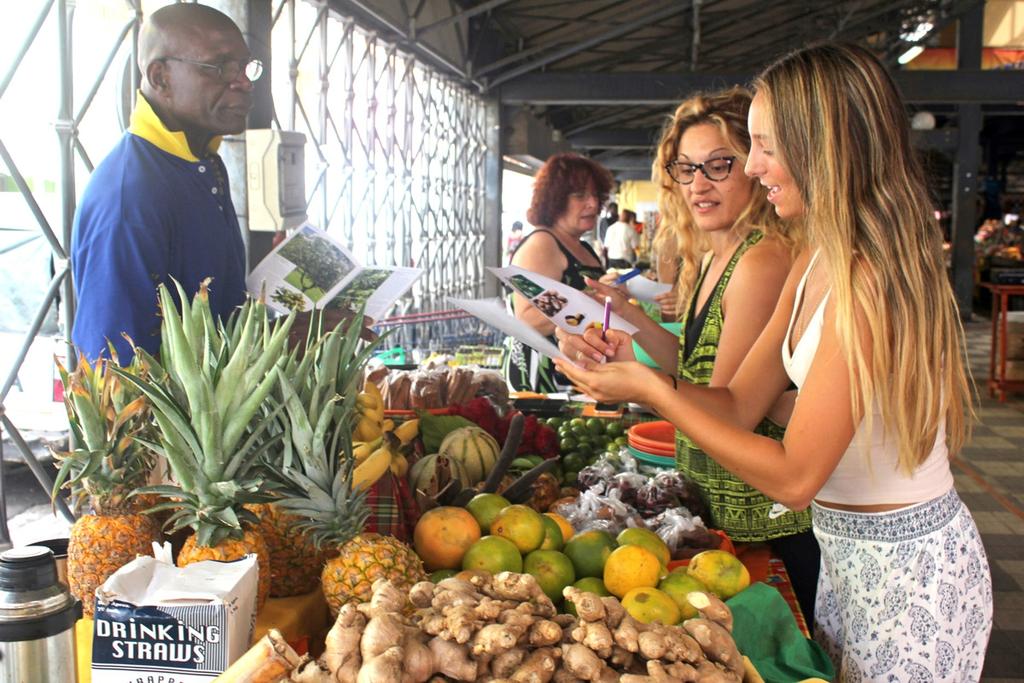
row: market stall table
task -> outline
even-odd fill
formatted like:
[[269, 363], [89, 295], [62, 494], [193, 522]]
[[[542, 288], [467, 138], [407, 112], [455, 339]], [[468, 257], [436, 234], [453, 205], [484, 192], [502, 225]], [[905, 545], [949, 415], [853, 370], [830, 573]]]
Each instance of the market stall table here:
[[1007, 391], [1024, 390], [1024, 379], [1007, 379], [1007, 352], [1009, 341], [1009, 298], [1015, 296], [1024, 296], [1024, 284], [1009, 284], [981, 283], [981, 287], [990, 290], [992, 294], [992, 312], [991, 316], [992, 330], [988, 385], [990, 396], [997, 396], [1001, 402], [1005, 401]]
[[[276, 628], [299, 654], [307, 652], [311, 642], [323, 637], [330, 625], [330, 617], [326, 601], [319, 588], [307, 594], [293, 597], [268, 599], [256, 620], [252, 642], [254, 643], [265, 635], [270, 628]], [[93, 633], [93, 620], [83, 618], [76, 623], [76, 650], [78, 677], [79, 683], [91, 683], [91, 664]]]

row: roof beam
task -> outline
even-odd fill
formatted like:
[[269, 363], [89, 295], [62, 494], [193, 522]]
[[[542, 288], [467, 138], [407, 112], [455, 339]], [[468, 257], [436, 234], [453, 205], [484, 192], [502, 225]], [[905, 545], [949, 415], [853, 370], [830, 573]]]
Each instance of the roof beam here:
[[410, 39], [415, 40], [430, 32], [470, 18], [478, 14], [498, 8], [512, 1], [513, 0], [489, 0], [476, 6], [458, 12], [444, 19], [439, 20], [426, 26], [421, 29], [416, 29], [414, 22], [409, 22], [413, 24], [410, 33]]
[[[615, 106], [630, 105], [668, 106], [676, 104], [693, 92], [719, 89], [733, 85], [749, 83], [753, 78], [753, 73], [603, 73], [548, 72], [523, 76], [501, 87], [500, 97], [503, 104]], [[943, 71], [900, 71], [893, 74], [905, 101], [919, 103], [1015, 103], [1021, 101], [1024, 90], [1024, 70], [947, 70]]]
[[581, 149], [612, 149], [617, 150], [640, 149], [652, 149], [657, 141], [658, 133], [657, 129], [598, 129], [580, 133], [575, 135], [567, 135], [566, 139], [573, 147]]
[[677, 2], [672, 3], [637, 19], [615, 27], [599, 34], [543, 56], [538, 59], [502, 73], [488, 84], [488, 89], [552, 63], [559, 61], [578, 53], [629, 34], [647, 26], [663, 21], [671, 17], [688, 11], [689, 7]]

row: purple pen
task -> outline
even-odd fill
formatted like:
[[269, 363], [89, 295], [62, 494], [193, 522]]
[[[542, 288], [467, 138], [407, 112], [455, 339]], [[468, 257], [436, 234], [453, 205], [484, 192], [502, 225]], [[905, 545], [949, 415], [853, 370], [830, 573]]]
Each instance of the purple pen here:
[[610, 296], [605, 296], [604, 311], [602, 330], [601, 333], [602, 341], [606, 341], [606, 333], [609, 327], [610, 323], [611, 310], [612, 300]]

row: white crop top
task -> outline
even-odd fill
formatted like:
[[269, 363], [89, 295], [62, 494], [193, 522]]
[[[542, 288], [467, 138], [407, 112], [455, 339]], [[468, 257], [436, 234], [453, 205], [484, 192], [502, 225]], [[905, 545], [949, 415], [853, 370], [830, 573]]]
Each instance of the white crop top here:
[[[872, 422], [872, 432], [869, 436], [863, 422], [859, 426], [849, 446], [832, 474], [815, 497], [819, 501], [850, 505], [909, 504], [926, 501], [948, 492], [953, 485], [945, 437], [944, 422], [940, 425], [932, 451], [910, 478], [898, 468], [898, 451], [896, 443], [887, 443], [882, 416], [875, 406]], [[802, 301], [808, 276], [818, 256], [815, 252], [797, 288], [793, 311], [782, 349], [782, 360], [787, 374], [798, 388], [803, 386], [820, 342], [826, 304], [830, 292], [825, 295], [815, 311], [796, 347], [790, 354], [790, 336], [797, 311]]]

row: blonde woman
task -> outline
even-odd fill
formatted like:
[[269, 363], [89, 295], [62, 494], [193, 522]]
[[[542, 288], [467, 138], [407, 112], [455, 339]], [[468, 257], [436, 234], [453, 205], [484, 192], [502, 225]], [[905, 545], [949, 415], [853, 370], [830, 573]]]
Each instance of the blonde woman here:
[[[672, 335], [603, 285], [594, 285], [599, 293], [615, 296], [615, 310], [638, 327], [637, 342], [666, 371], [695, 385], [726, 386], [771, 317], [794, 257], [792, 227], [780, 220], [754, 180], [741, 172], [751, 147], [746, 122], [752, 95], [742, 87], [695, 96], [681, 103], [663, 130], [654, 167], [662, 229], [671, 230], [682, 267], [678, 277], [680, 336]], [[710, 524], [742, 543], [769, 542], [787, 566], [796, 593], [808, 622], [812, 623], [820, 556], [808, 513], [774, 509], [773, 501], [709, 458], [683, 431], [676, 431], [676, 459], [678, 468], [698, 485], [711, 513]], [[757, 433], [781, 440], [786, 416], [782, 410], [757, 424]]]
[[[753, 146], [745, 170], [762, 184], [779, 217], [807, 224], [809, 249], [796, 262], [772, 319], [727, 387], [698, 387], [630, 362], [575, 367], [560, 362], [569, 379], [600, 400], [634, 400], [653, 405], [728, 470], [791, 509], [812, 507], [815, 532], [823, 554], [816, 608], [816, 637], [831, 654], [841, 680], [979, 680], [991, 626], [992, 588], [987, 561], [974, 521], [954, 490], [948, 457], [963, 445], [971, 411], [961, 325], [942, 261], [940, 233], [928, 204], [924, 177], [910, 145], [906, 113], [892, 80], [872, 53], [855, 46], [823, 44], [792, 53], [767, 68], [758, 79], [749, 118]], [[782, 442], [749, 432], [792, 381], [799, 385], [799, 396]], [[612, 333], [606, 349], [617, 360], [628, 338]]]

